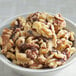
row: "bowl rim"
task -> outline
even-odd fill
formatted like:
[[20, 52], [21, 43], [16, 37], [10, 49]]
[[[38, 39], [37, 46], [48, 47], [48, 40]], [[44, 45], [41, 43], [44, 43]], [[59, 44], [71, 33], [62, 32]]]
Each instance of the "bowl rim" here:
[[[4, 60], [1, 55], [3, 54], [0, 54], [0, 60], [9, 67], [14, 69], [17, 70], [25, 72], [49, 72], [56, 71], [65, 67], [71, 64], [72, 62], [73, 64], [74, 59], [70, 62], [68, 63], [53, 69], [34, 69], [26, 68], [15, 65], [13, 65]], [[7, 19], [4, 21], [3, 22], [0, 27], [0, 28], [6, 25], [7, 22], [10, 22], [10, 20], [14, 19], [20, 16], [24, 16], [23, 15], [27, 16], [29, 13], [21, 13], [23, 14], [16, 15]], [[75, 27], [76, 27], [76, 24], [70, 20], [64, 17], [64, 19], [70, 23]], [[52, 14], [51, 12], [50, 14]]]

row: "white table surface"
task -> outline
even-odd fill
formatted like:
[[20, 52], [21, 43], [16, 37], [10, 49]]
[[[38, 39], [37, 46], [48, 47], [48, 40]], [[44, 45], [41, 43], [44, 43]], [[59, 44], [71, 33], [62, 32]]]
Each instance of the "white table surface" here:
[[[5, 20], [15, 15], [21, 14], [22, 13], [26, 13], [38, 11], [42, 11], [56, 13], [62, 13], [64, 17], [66, 17], [75, 22], [76, 22], [76, 0], [0, 0], [0, 25], [1, 27], [1, 23]], [[56, 76], [76, 76], [76, 62], [75, 62], [68, 67], [63, 70], [57, 74], [53, 75]], [[4, 64], [1, 62], [0, 63], [0, 76], [20, 76], [20, 75], [14, 72], [10, 69]]]

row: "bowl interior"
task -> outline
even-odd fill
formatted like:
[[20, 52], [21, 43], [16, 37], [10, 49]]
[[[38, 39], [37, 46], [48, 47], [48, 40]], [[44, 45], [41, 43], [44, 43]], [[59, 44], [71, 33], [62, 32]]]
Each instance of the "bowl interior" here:
[[[71, 63], [72, 61], [76, 56], [76, 54], [74, 54], [69, 58], [65, 64], [61, 66], [54, 69], [47, 69], [35, 70], [36, 69], [32, 70], [34, 69], [25, 68], [18, 66], [10, 62], [4, 55], [0, 54], [0, 59], [6, 64], [11, 67], [15, 69], [24, 71], [37, 72], [42, 72], [53, 71], [64, 67]], [[2, 32], [3, 28], [8, 27], [9, 27], [11, 22], [19, 16], [15, 16], [15, 17], [9, 19], [3, 23], [0, 27], [0, 35]], [[67, 27], [68, 29], [74, 32], [76, 32], [76, 28], [75, 24], [71, 21], [65, 18]], [[22, 15], [20, 16], [26, 17], [28, 15], [26, 14]], [[75, 48], [76, 46], [76, 39], [75, 41]]]

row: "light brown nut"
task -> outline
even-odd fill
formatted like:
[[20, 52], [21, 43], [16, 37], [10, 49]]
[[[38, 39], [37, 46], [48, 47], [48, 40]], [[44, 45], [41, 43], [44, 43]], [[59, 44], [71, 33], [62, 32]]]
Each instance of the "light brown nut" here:
[[45, 23], [45, 20], [43, 19], [39, 19], [40, 22]]
[[44, 19], [45, 20], [47, 16], [47, 13], [43, 13], [45, 12], [41, 13], [40, 12], [39, 19]]
[[57, 46], [57, 38], [56, 34], [53, 34], [53, 40], [52, 38], [53, 46], [54, 47], [56, 48]]
[[10, 52], [7, 52], [7, 53], [6, 57], [11, 59], [14, 60], [16, 58], [14, 54]]
[[28, 49], [24, 52], [27, 54], [27, 58], [28, 57], [35, 60], [37, 58], [38, 54], [39, 53], [37, 49], [36, 50], [32, 49]]
[[39, 49], [39, 45], [35, 43], [27, 43], [26, 46], [27, 49], [31, 49], [29, 48], [35, 49]]
[[70, 37], [70, 32], [69, 32], [66, 30], [61, 29], [57, 34], [57, 37], [58, 39], [61, 38], [69, 39]]
[[45, 63], [46, 59], [42, 53], [39, 57], [38, 55], [38, 59], [40, 63]]
[[74, 53], [76, 52], [76, 48], [75, 47], [71, 47], [66, 49], [68, 58]]
[[52, 59], [54, 57], [55, 53], [52, 53], [51, 55], [47, 57], [47, 60]]
[[32, 28], [37, 30], [35, 31], [41, 35], [43, 35], [43, 36], [48, 38], [52, 37], [52, 31], [51, 30], [46, 28], [45, 24], [44, 24], [40, 22], [37, 22], [37, 21], [33, 23], [33, 27]]
[[42, 27], [44, 28], [40, 28], [42, 29], [40, 30], [42, 35], [45, 37], [50, 38], [52, 38], [52, 34], [53, 34], [51, 30], [46, 28], [47, 27]]
[[55, 17], [53, 24], [54, 24], [55, 31], [56, 33], [63, 28], [67, 27], [66, 26], [66, 23], [63, 17], [59, 14], [58, 13]]
[[19, 60], [26, 61], [26, 54], [22, 53], [16, 53], [16, 59]]
[[42, 25], [41, 27], [41, 22], [36, 21], [35, 23], [34, 21], [32, 28], [37, 30], [35, 31], [41, 35], [41, 31]]
[[18, 17], [17, 20], [20, 26], [21, 25], [23, 28], [25, 26], [26, 22], [25, 18], [23, 17]]
[[32, 34], [35, 36], [41, 36], [41, 33], [40, 35], [37, 31], [36, 33], [36, 29], [32, 29]]
[[11, 23], [11, 27], [15, 27], [16, 28], [20, 27], [20, 29], [24, 28], [24, 27], [26, 23], [26, 21], [24, 17], [19, 17]]
[[20, 35], [20, 32], [19, 32], [15, 33], [15, 34], [13, 38], [14, 42]]
[[28, 37], [26, 41], [27, 43], [31, 43], [34, 38], [35, 37], [31, 36], [29, 37]]
[[45, 63], [48, 64], [49, 67], [52, 68], [56, 68], [57, 67], [56, 60], [57, 59], [52, 58], [54, 59], [50, 59]]
[[55, 61], [57, 60], [54, 58], [49, 58], [51, 59], [46, 59], [46, 63], [49, 63]]
[[26, 32], [24, 31], [20, 31], [19, 34], [21, 36], [26, 36]]
[[57, 67], [57, 63], [54, 61], [55, 62], [51, 62], [47, 65], [51, 68], [56, 68]]
[[47, 45], [44, 41], [41, 45], [39, 50], [40, 54], [44, 54], [48, 53], [49, 49], [48, 51]]
[[59, 58], [64, 59], [65, 55], [61, 53], [57, 54], [56, 52], [54, 56], [57, 58]]
[[16, 40], [16, 44], [19, 48], [19, 46], [25, 43], [25, 37], [20, 37]]
[[18, 63], [22, 63], [22, 64], [27, 63], [31, 60], [28, 58], [27, 58], [26, 54], [22, 53], [16, 53], [16, 58]]
[[10, 39], [6, 44], [1, 47], [6, 51], [9, 50], [13, 47], [14, 43], [12, 39]]
[[57, 38], [59, 38], [64, 37], [64, 36], [67, 32], [68, 31], [64, 30], [61, 29], [57, 34]]
[[6, 45], [7, 49], [8, 50], [13, 47], [14, 43], [12, 39], [10, 39]]
[[15, 49], [12, 48], [8, 49], [12, 52], [15, 52]]
[[56, 49], [60, 51], [62, 51], [67, 48], [67, 47], [72, 46], [72, 42], [68, 40], [67, 40], [64, 38], [61, 39], [57, 41], [57, 45], [58, 45]]
[[28, 64], [31, 65], [33, 65], [35, 62], [32, 60], [30, 60]]
[[18, 25], [18, 22], [15, 20], [11, 22], [11, 27], [15, 27], [13, 26]]
[[44, 42], [39, 46], [42, 48], [46, 48], [47, 46], [46, 42]]
[[8, 43], [10, 36], [8, 35], [2, 35], [2, 46], [4, 46]]
[[17, 31], [14, 36], [13, 38], [14, 42], [17, 38], [22, 36], [22, 37], [26, 36], [26, 32], [24, 31], [20, 31], [22, 30], [18, 31]]
[[31, 36], [27, 38], [26, 42], [29, 43], [33, 44], [34, 43], [38, 42], [38, 39], [34, 39], [34, 38], [35, 37]]
[[27, 22], [24, 27], [24, 31], [26, 32], [30, 30], [31, 30], [31, 28], [32, 24], [29, 22]]
[[2, 54], [6, 55], [7, 53], [7, 47], [4, 47], [1, 51]]
[[73, 47], [70, 49], [70, 53], [71, 55], [76, 52], [76, 48], [74, 47]]
[[12, 30], [7, 28], [4, 28], [3, 33], [1, 34], [6, 35], [4, 34], [11, 35], [12, 34]]
[[18, 52], [20, 51], [18, 47], [16, 45], [15, 49], [16, 53], [20, 53]]
[[70, 40], [73, 41], [74, 41], [74, 32], [70, 32]]
[[36, 21], [39, 21], [39, 18], [40, 12], [35, 12], [37, 13], [33, 13], [29, 15], [26, 19], [27, 22], [31, 22], [32, 23]]
[[54, 16], [47, 14], [47, 18], [46, 18], [48, 22], [53, 23], [54, 17]]
[[59, 66], [65, 63], [66, 62], [56, 61], [57, 66]]
[[67, 33], [66, 33], [64, 37], [65, 39], [69, 39], [70, 37], [70, 32], [69, 32]]
[[43, 39], [40, 39], [39, 44], [42, 44], [43, 43]]
[[2, 37], [0, 35], [0, 45], [2, 45]]
[[41, 64], [34, 64], [30, 66], [30, 68], [35, 69], [39, 69], [43, 67], [43, 65]]
[[40, 48], [39, 52], [40, 50], [40, 54], [44, 54], [48, 53], [48, 49], [46, 48]]
[[[52, 32], [54, 35], [55, 33], [54, 25], [53, 24], [49, 24], [49, 28]], [[48, 24], [47, 23], [47, 25], [48, 25]]]
[[58, 20], [64, 21], [64, 19], [61, 14], [56, 14], [55, 18], [60, 19]]
[[48, 40], [47, 46], [48, 48], [48, 50], [52, 51], [53, 44], [52, 40]]

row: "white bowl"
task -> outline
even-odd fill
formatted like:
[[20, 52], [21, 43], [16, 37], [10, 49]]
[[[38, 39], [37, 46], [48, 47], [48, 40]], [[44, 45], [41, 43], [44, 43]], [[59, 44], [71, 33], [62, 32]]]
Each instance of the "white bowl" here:
[[[5, 64], [9, 67], [7, 68], [10, 68], [15, 71], [25, 76], [25, 75], [30, 76], [37, 76], [42, 75], [46, 76], [47, 75], [48, 76], [56, 74], [56, 72], [57, 72], [66, 67], [70, 64], [74, 62], [76, 59], [75, 60], [76, 56], [76, 52], [75, 54], [73, 54], [65, 64], [56, 68], [52, 69], [41, 69], [35, 70], [37, 69], [24, 68], [16, 65], [10, 62], [4, 55], [0, 54], [0, 60]], [[25, 17], [28, 15], [26, 14], [23, 14], [19, 15], [15, 16], [11, 18], [10, 18], [2, 23], [2, 25], [0, 25], [0, 35], [2, 32], [3, 28], [8, 27], [9, 27], [10, 24], [12, 20], [16, 19], [18, 16], [22, 16]], [[65, 18], [67, 26], [67, 28], [75, 32], [76, 32], [76, 27], [75, 23], [74, 23], [68, 19]], [[76, 47], [76, 44], [75, 45]]]

